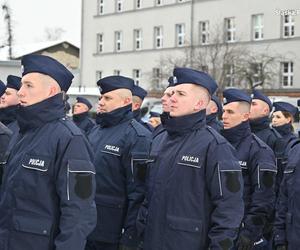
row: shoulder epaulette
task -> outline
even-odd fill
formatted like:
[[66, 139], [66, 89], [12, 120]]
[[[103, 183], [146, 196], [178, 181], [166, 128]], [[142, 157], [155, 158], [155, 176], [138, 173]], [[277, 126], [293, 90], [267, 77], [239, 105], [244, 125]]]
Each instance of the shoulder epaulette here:
[[258, 144], [261, 148], [264, 148], [268, 147], [266, 143], [264, 142], [257, 136], [253, 133], [252, 134], [254, 139]]
[[74, 135], [82, 135], [82, 133], [78, 127], [70, 120], [67, 118], [62, 118], [58, 120]]
[[212, 135], [216, 140], [218, 144], [222, 144], [227, 142], [225, 138], [220, 135], [216, 130], [209, 126], [207, 126], [207, 129]]
[[274, 128], [272, 127], [270, 128], [273, 133], [274, 133], [277, 138], [282, 138], [281, 134]]
[[131, 125], [135, 130], [138, 136], [146, 136], [150, 134], [150, 131], [149, 131], [142, 125], [134, 119], [132, 119], [130, 125], [131, 123]]

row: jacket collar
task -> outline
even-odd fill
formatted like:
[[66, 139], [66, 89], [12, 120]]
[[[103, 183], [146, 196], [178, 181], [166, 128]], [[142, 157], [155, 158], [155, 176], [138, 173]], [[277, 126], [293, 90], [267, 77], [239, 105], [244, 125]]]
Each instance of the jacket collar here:
[[20, 106], [18, 105], [13, 105], [15, 106], [11, 106], [4, 108], [0, 109], [0, 121], [5, 125], [7, 125], [12, 122], [16, 120], [17, 113], [16, 115], [16, 113]]
[[293, 134], [293, 129], [292, 125], [288, 123], [289, 124], [285, 124], [281, 126], [274, 127], [272, 128], [276, 129], [276, 131], [280, 133], [281, 136], [286, 136], [292, 134]]
[[96, 123], [100, 125], [102, 127], [111, 127], [129, 120], [133, 119], [132, 106], [130, 103], [129, 105], [116, 109], [110, 112], [104, 113], [98, 113], [96, 117]]
[[199, 111], [199, 112], [179, 117], [170, 117], [164, 121], [163, 125], [167, 131], [169, 135], [182, 135], [198, 129], [202, 128], [206, 126], [205, 112], [207, 112], [204, 110]]
[[88, 112], [84, 112], [79, 114], [73, 115], [73, 117], [72, 117], [74, 122], [80, 122], [84, 120], [89, 117], [89, 113]]
[[62, 92], [56, 95], [38, 103], [25, 107], [20, 106], [20, 107], [17, 111], [17, 120], [20, 128], [20, 132], [23, 133], [27, 131], [35, 128], [40, 127], [49, 122], [65, 117], [63, 97]]
[[251, 131], [249, 121], [245, 121], [232, 128], [228, 129], [223, 129], [222, 128], [221, 133], [231, 144], [235, 144], [241, 141], [242, 141], [242, 139], [250, 135], [251, 133]]
[[250, 125], [251, 129], [253, 132], [257, 132], [264, 129], [269, 128], [270, 128], [270, 118], [267, 116], [264, 117], [252, 120], [250, 120]]

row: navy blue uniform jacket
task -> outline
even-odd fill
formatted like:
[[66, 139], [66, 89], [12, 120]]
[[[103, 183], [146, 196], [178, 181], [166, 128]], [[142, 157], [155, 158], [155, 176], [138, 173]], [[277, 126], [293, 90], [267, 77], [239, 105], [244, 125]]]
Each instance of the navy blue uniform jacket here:
[[17, 119], [20, 126], [20, 133], [17, 137], [10, 152], [4, 171], [3, 183], [1, 189], [0, 216], [0, 250], [38, 250], [47, 249], [64, 250], [68, 249], [77, 250], [84, 250], [86, 238], [95, 226], [96, 212], [94, 201], [95, 183], [94, 167], [92, 163], [92, 152], [86, 139], [72, 121], [64, 118], [64, 107], [62, 94], [58, 94], [39, 103], [19, 109]]
[[154, 179], [148, 182], [151, 195], [147, 211], [145, 215], [146, 224], [144, 240], [144, 250], [179, 250], [186, 249], [190, 250], [211, 249], [230, 249], [237, 235], [237, 230], [243, 216], [244, 206], [242, 198], [243, 187], [241, 170], [237, 160], [233, 155], [233, 149], [224, 138], [211, 128], [206, 125], [205, 110], [191, 115], [167, 119], [164, 124], [166, 131], [159, 134], [159, 138], [151, 149], [150, 157], [152, 161], [150, 167], [154, 174], [149, 177]]
[[148, 157], [151, 138], [151, 133], [133, 118], [131, 110], [131, 104], [108, 113], [98, 114], [96, 120], [98, 124], [90, 133], [88, 137], [95, 152], [95, 158], [94, 163], [96, 170], [96, 181], [97, 185], [96, 194], [96, 202], [98, 214], [97, 226], [89, 238], [92, 240], [114, 243], [120, 242], [125, 245], [130, 246], [137, 246], [140, 240], [137, 236], [136, 228], [135, 224], [138, 210], [144, 198], [145, 184], [142, 175], [146, 174], [145, 163]]

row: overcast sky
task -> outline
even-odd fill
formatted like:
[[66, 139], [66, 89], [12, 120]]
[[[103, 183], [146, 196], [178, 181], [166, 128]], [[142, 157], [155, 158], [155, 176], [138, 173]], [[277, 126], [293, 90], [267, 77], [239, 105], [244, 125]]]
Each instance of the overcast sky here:
[[[7, 3], [11, 9], [12, 25], [15, 44], [30, 43], [46, 40], [46, 28], [52, 29], [61, 28], [65, 31], [62, 37], [80, 46], [81, 13], [81, 0], [0, 0], [0, 4]], [[1, 7], [0, 12], [0, 46], [6, 41], [6, 28], [4, 20], [4, 13]]]

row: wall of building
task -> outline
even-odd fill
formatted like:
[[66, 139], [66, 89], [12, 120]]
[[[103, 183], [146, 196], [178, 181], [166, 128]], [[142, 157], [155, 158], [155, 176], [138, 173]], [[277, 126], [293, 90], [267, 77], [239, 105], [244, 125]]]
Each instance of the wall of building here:
[[[90, 86], [94, 87], [99, 77], [95, 72], [102, 71], [102, 77], [114, 74], [114, 70], [119, 70], [122, 75], [133, 77], [133, 69], [141, 69], [140, 85], [149, 88], [153, 69], [159, 66], [160, 59], [169, 55], [179, 55], [185, 48], [175, 48], [175, 25], [185, 23], [185, 36], [187, 46], [192, 43], [195, 47], [199, 46], [199, 22], [209, 20], [210, 28], [224, 25], [224, 18], [235, 17], [236, 33], [237, 42], [255, 52], [268, 50], [277, 55], [281, 55], [286, 61], [294, 61], [294, 80], [292, 88], [300, 88], [300, 52], [299, 48], [300, 42], [300, 8], [297, 0], [282, 1], [278, 0], [268, 0], [264, 1], [254, 0], [241, 1], [237, 0], [204, 0], [184, 1], [180, 4], [175, 0], [164, 0], [162, 6], [155, 6], [155, 1], [142, 1], [141, 9], [136, 9], [134, 0], [124, 1], [123, 11], [118, 13], [115, 10], [116, 1], [104, 0], [104, 14], [98, 15], [98, 0], [82, 1], [83, 8], [82, 27], [81, 82], [84, 86]], [[281, 14], [286, 10], [296, 10], [295, 17], [295, 34], [293, 38], [282, 39], [282, 19]], [[256, 14], [264, 14], [264, 39], [260, 41], [252, 41], [252, 17]], [[163, 25], [163, 49], [154, 49], [154, 27]], [[134, 51], [134, 29], [142, 29], [142, 49]], [[115, 31], [123, 31], [122, 48], [120, 52], [115, 52]], [[280, 66], [279, 61], [277, 65], [278, 74], [273, 80], [273, 88], [281, 88], [280, 81]], [[103, 52], [97, 52], [97, 33], [103, 33]]]

